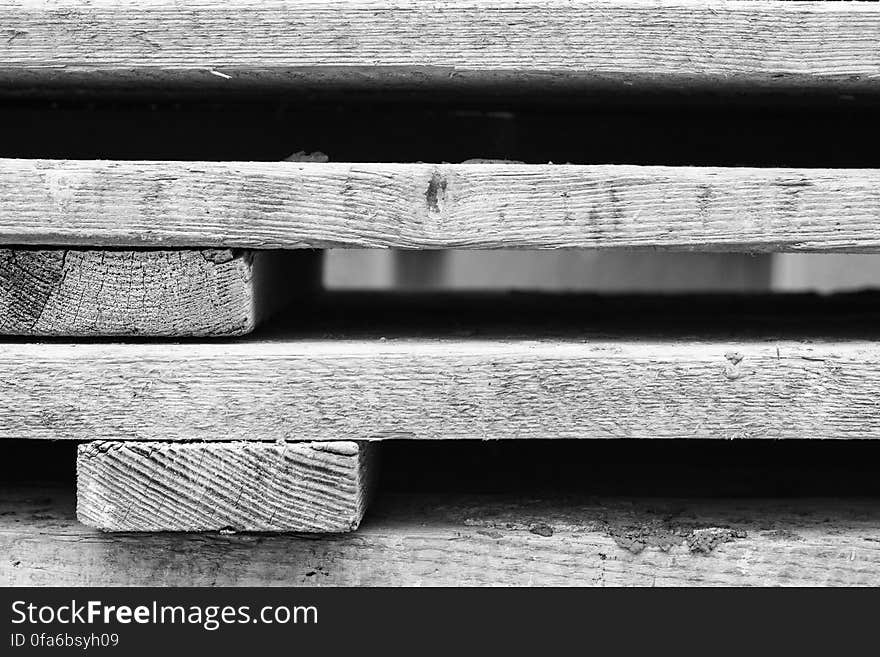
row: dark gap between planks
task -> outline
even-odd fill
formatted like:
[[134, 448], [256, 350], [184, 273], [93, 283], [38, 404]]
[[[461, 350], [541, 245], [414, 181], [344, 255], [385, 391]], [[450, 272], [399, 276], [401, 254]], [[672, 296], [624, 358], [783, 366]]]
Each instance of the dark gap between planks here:
[[875, 108], [856, 104], [811, 105], [807, 97], [801, 107], [771, 103], [739, 106], [721, 98], [698, 105], [654, 106], [649, 104], [542, 106], [493, 99], [478, 103], [464, 99], [456, 103], [339, 102], [300, 100], [201, 102], [190, 101], [132, 102], [96, 98], [90, 101], [4, 100], [0, 104], [0, 157], [17, 158], [244, 161], [279, 161], [296, 152], [323, 153], [335, 162], [459, 162], [475, 158], [513, 160], [529, 163], [624, 164], [694, 166], [875, 167], [880, 163], [880, 129]]
[[826, 295], [807, 293], [733, 294], [635, 294], [611, 295], [580, 293], [471, 292], [419, 293], [326, 291], [302, 300], [293, 308], [262, 327], [247, 339], [261, 340], [357, 338], [390, 340], [417, 337], [466, 339], [534, 339], [558, 337], [577, 339], [636, 339], [643, 338], [719, 340], [744, 339], [880, 339], [880, 292], [867, 291]]
[[[828, 441], [808, 440], [771, 441], [613, 440], [515, 441], [384, 441], [381, 446], [381, 462], [376, 504], [381, 504], [383, 495], [418, 494], [495, 494], [529, 496], [558, 496], [721, 497], [879, 497], [880, 485], [875, 465], [880, 459], [880, 441]], [[75, 486], [75, 443], [68, 441], [7, 440], [0, 443], [0, 483], [8, 488], [33, 484]]]
[[[289, 305], [245, 336], [211, 338], [210, 343], [347, 339], [389, 341], [416, 338], [466, 340], [568, 339], [577, 341], [654, 339], [676, 341], [795, 340], [880, 340], [880, 291], [848, 292], [828, 295], [813, 293], [731, 293], [621, 294], [527, 292], [396, 292], [316, 290], [313, 294], [292, 298]], [[119, 337], [45, 337], [39, 342], [54, 343], [117, 343]], [[127, 336], [126, 343], [168, 342], [168, 338]], [[27, 336], [2, 336], [1, 343], [25, 343], [34, 341]], [[205, 338], [176, 336], [174, 342], [205, 343]]]

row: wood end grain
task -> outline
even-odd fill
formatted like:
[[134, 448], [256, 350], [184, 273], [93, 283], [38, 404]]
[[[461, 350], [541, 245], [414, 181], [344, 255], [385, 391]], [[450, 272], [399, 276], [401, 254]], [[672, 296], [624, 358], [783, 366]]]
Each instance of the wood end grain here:
[[357, 529], [366, 508], [370, 489], [369, 483], [374, 448], [353, 442], [324, 443], [290, 442], [162, 443], [98, 441], [79, 446], [77, 461], [77, 515], [82, 523], [107, 531], [206, 531], [217, 530], [271, 532], [345, 532]]
[[260, 321], [288, 301], [287, 289], [293, 294], [310, 289], [319, 276], [314, 265], [320, 261], [315, 254], [291, 254], [280, 263], [278, 254], [224, 249], [158, 250], [88, 250], [11, 248], [0, 250], [0, 335], [81, 337], [88, 336], [235, 336], [250, 333]]

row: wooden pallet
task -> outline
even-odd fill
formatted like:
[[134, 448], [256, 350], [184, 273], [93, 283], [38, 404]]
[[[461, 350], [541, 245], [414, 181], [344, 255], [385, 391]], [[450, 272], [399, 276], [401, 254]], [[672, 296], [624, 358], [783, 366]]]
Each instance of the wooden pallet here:
[[[365, 152], [363, 162], [275, 161], [0, 159], [0, 439], [78, 440], [77, 518], [104, 531], [348, 532], [364, 517], [382, 440], [589, 439], [879, 439], [880, 353], [876, 338], [875, 296], [666, 299], [615, 299], [558, 295], [360, 298], [318, 292], [320, 249], [338, 247], [429, 249], [626, 249], [747, 253], [880, 251], [880, 175], [876, 168], [597, 165], [511, 161], [379, 162]], [[7, 99], [143, 96], [274, 93], [280, 97], [350, 91], [493, 95], [506, 90], [540, 103], [543, 92], [620, 97], [777, 94], [802, 102], [876, 102], [880, 96], [880, 5], [867, 2], [556, 0], [379, 1], [173, 0], [22, 0], [0, 3], [0, 95]], [[266, 584], [289, 559], [302, 559], [293, 578], [309, 582], [326, 553], [341, 567], [323, 583], [386, 583], [391, 572], [403, 583], [715, 583], [877, 583], [877, 510], [867, 501], [863, 517], [835, 500], [793, 503], [784, 514], [805, 514], [794, 524], [775, 511], [695, 500], [690, 508], [703, 521], [688, 525], [643, 514], [634, 520], [615, 504], [542, 508], [549, 530], [533, 531], [532, 511], [506, 499], [474, 507], [450, 493], [450, 515], [429, 509], [448, 497], [390, 504], [402, 520], [368, 526], [355, 540], [325, 537], [308, 544], [267, 540], [255, 554], [253, 570], [236, 557], [255, 539], [97, 535], [73, 523], [69, 499], [51, 490], [45, 508], [68, 541], [40, 543], [48, 530], [27, 496], [16, 498], [10, 515], [24, 519], [23, 532], [0, 513], [0, 537], [17, 556], [0, 570], [10, 583], [40, 582], [42, 564], [78, 564], [80, 582], [96, 583], [101, 553], [103, 584], [153, 581], [159, 566], [136, 555], [136, 547], [200, 544], [208, 553], [228, 551], [231, 570], [211, 580]], [[180, 582], [205, 583], [186, 566], [170, 564]], [[545, 565], [521, 568], [528, 549], [544, 556]]]

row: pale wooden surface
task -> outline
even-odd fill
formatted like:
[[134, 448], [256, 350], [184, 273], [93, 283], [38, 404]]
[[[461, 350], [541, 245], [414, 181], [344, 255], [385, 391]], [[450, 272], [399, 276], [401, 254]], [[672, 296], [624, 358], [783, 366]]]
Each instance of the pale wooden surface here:
[[60, 250], [2, 249], [0, 253], [0, 333], [13, 335], [80, 336], [120, 335], [143, 336], [205, 336], [240, 335], [253, 330], [258, 318], [254, 287], [254, 258], [253, 254], [220, 250], [132, 251], [96, 250]]
[[277, 247], [523, 248], [657, 247], [682, 250], [807, 251], [879, 250], [880, 246], [880, 171], [869, 169], [807, 169], [471, 164], [234, 163], [0, 160], [0, 242], [50, 244]]
[[71, 493], [56, 488], [4, 489], [0, 495], [0, 585], [47, 586], [177, 585], [181, 586], [488, 585], [637, 585], [641, 586], [846, 585], [880, 585], [880, 509], [876, 500], [780, 499], [699, 500], [545, 497], [533, 498], [490, 496], [477, 497], [412, 495], [378, 499], [354, 534], [303, 538], [288, 536], [197, 534], [106, 534], [77, 523]]
[[226, 529], [240, 531], [346, 532], [356, 529], [364, 513], [368, 491], [368, 447], [351, 442], [319, 443], [270, 443], [258, 442], [190, 443], [176, 444], [99, 441], [79, 445], [77, 461], [77, 517], [85, 524], [106, 531], [197, 531]]
[[880, 347], [876, 340], [876, 297], [846, 302], [806, 298], [801, 305], [786, 297], [698, 299], [594, 300], [555, 296], [457, 297], [429, 300], [327, 295], [324, 305], [299, 305], [291, 317], [242, 340], [217, 342], [103, 344], [0, 342], [0, 438], [143, 440], [378, 440], [382, 439], [689, 438], [880, 438]]
[[416, 0], [353, 0], [349, 2], [260, 0], [217, 1], [133, 0], [19, 0], [0, 3], [0, 18], [7, 36], [0, 43], [0, 83], [26, 85], [49, 83], [123, 83], [160, 86], [168, 83], [198, 81], [203, 86], [234, 88], [254, 83], [454, 85], [502, 81], [566, 83], [581, 82], [596, 87], [659, 86], [877, 89], [880, 63], [876, 42], [880, 29], [880, 8], [870, 2], [729, 2], [616, 0], [478, 0], [423, 3]]

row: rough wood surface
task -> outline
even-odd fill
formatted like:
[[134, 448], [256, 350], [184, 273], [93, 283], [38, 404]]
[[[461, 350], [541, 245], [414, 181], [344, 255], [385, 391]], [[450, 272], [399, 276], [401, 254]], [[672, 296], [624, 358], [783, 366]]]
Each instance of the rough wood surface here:
[[373, 448], [350, 442], [320, 443], [191, 443], [175, 444], [98, 441], [79, 446], [77, 462], [77, 515], [81, 522], [105, 531], [197, 531], [226, 529], [244, 531], [347, 532], [357, 528], [365, 511], [369, 476], [368, 452]]
[[578, 499], [549, 496], [526, 500], [521, 497], [405, 496], [378, 498], [358, 531], [349, 535], [313, 537], [203, 534], [107, 534], [83, 526], [76, 521], [71, 493], [55, 489], [3, 489], [0, 502], [0, 585], [34, 586], [147, 585], [195, 586], [460, 585], [732, 586], [755, 585], [880, 585], [880, 509], [876, 500], [782, 499], [695, 500], [675, 499]]
[[15, 248], [0, 250], [0, 334], [31, 336], [229, 336], [249, 333], [261, 318], [319, 279], [317, 273], [302, 265], [315, 257], [310, 253], [296, 254], [287, 263], [276, 254], [207, 250], [119, 251], [109, 250], [39, 250]]
[[232, 88], [251, 83], [448, 85], [514, 80], [522, 84], [542, 80], [560, 84], [577, 80], [593, 85], [824, 87], [877, 89], [880, 77], [880, 56], [875, 45], [880, 29], [880, 8], [869, 2], [733, 2], [685, 0], [654, 2], [642, 0], [478, 0], [423, 3], [416, 0], [351, 0], [347, 2], [263, 0], [218, 1], [132, 0], [8, 0], [0, 4], [0, 19], [6, 36], [0, 43], [0, 83], [21, 85], [49, 83], [129, 83], [161, 85], [177, 81]]
[[455, 165], [401, 164], [143, 162], [0, 160], [0, 242], [67, 245], [156, 246], [227, 246], [269, 248], [322, 247], [478, 248], [655, 247], [685, 250], [775, 251], [843, 251], [880, 249], [880, 170], [861, 170], [485, 164]]
[[253, 258], [247, 254], [235, 254], [228, 250], [137, 251], [0, 249], [0, 333], [18, 335], [237, 335], [252, 331], [256, 320], [253, 285]]
[[[358, 305], [329, 294], [324, 308], [299, 306], [288, 324], [281, 320], [262, 332], [234, 342], [96, 344], [0, 342], [0, 437], [94, 440], [308, 440], [618, 438], [880, 438], [880, 347], [876, 339], [876, 296], [851, 305], [807, 298], [800, 308], [785, 297], [731, 298], [702, 303], [694, 299], [584, 303], [576, 297], [539, 297], [532, 303], [501, 303], [480, 295], [471, 301], [484, 316], [466, 313], [462, 301], [386, 301], [370, 295]], [[560, 313], [580, 309], [571, 319]], [[649, 308], [637, 313], [630, 306]]]

